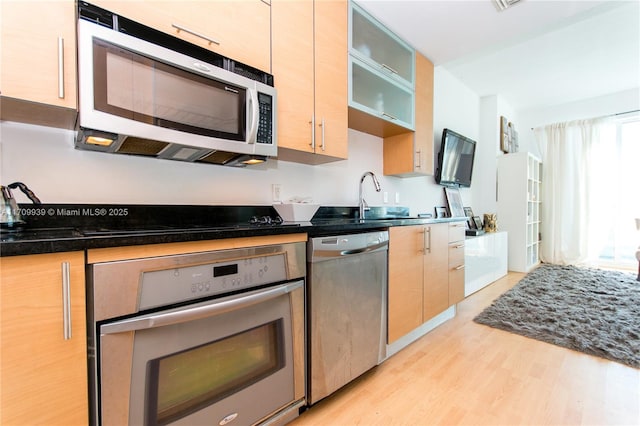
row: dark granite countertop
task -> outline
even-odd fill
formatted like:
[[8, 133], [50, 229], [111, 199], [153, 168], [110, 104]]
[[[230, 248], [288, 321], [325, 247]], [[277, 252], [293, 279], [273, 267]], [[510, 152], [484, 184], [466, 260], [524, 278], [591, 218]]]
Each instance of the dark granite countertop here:
[[464, 220], [460, 218], [437, 219], [420, 217], [409, 217], [408, 209], [400, 207], [374, 208], [364, 216], [370, 219], [361, 220], [357, 219], [357, 207], [321, 207], [310, 222], [291, 222], [264, 224], [251, 223], [268, 217], [277, 222], [279, 218], [272, 206], [175, 206], [127, 205], [87, 205], [53, 204], [33, 205], [21, 204], [20, 208], [26, 224], [19, 228], [3, 228], [0, 233], [0, 256], [35, 254], [148, 244], [210, 240], [243, 237], [299, 233], [307, 233], [309, 237], [359, 232], [389, 227]]

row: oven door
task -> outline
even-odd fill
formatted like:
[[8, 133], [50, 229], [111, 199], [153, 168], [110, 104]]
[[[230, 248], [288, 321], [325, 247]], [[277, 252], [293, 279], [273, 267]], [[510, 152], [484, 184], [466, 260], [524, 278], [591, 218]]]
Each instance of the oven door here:
[[255, 424], [304, 398], [303, 383], [304, 355], [303, 332], [303, 281], [298, 281], [274, 287], [100, 325], [99, 351], [101, 418], [102, 425], [196, 425]]

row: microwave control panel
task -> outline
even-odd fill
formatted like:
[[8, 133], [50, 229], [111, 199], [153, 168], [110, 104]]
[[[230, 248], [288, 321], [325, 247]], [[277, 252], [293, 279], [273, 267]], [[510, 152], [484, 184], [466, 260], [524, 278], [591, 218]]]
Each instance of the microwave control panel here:
[[257, 143], [273, 145], [273, 100], [272, 96], [258, 92], [259, 114], [259, 118], [257, 136]]

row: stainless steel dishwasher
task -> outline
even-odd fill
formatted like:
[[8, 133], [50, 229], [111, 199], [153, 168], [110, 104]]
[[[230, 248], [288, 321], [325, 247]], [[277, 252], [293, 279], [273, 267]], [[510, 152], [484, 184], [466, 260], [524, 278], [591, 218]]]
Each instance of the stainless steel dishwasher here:
[[312, 405], [381, 362], [386, 356], [386, 323], [388, 231], [378, 231], [366, 233], [312, 238], [308, 243], [308, 352], [309, 356], [307, 402]]

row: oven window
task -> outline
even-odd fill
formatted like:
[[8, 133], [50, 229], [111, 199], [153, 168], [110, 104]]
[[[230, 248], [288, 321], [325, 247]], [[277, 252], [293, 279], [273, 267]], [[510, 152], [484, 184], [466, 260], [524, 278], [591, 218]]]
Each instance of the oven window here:
[[243, 332], [197, 347], [148, 362], [147, 403], [146, 425], [164, 425], [197, 411], [272, 374], [285, 366], [283, 327], [283, 320], [280, 319]]
[[94, 39], [94, 106], [97, 110], [140, 122], [201, 135], [241, 141], [245, 140], [246, 135], [245, 116], [246, 89], [228, 84], [180, 69], [96, 39]]

